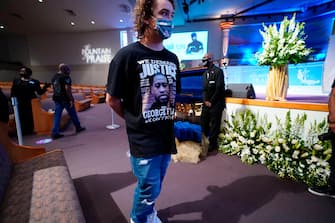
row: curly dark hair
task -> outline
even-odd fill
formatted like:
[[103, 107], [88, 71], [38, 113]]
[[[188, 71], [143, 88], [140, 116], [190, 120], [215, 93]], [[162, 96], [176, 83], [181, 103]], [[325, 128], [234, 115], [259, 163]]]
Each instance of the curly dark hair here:
[[[153, 6], [156, 0], [136, 0], [135, 6], [134, 9], [134, 28], [137, 33], [137, 37], [140, 38], [142, 38], [147, 25], [144, 21], [144, 20], [148, 20], [153, 14]], [[174, 0], [169, 0], [173, 7], [175, 10], [175, 5]]]

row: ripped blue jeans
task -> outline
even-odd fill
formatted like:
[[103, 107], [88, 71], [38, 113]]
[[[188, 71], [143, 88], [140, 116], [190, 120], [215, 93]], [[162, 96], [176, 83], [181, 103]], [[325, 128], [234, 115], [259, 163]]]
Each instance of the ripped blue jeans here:
[[133, 206], [130, 215], [131, 219], [136, 223], [146, 223], [147, 216], [153, 213], [154, 209], [155, 199], [159, 196], [161, 189], [162, 183], [168, 167], [171, 160], [171, 154], [165, 155], [160, 155], [148, 158], [138, 158], [131, 156], [130, 159], [133, 173], [137, 179], [137, 185], [134, 192], [133, 202]]

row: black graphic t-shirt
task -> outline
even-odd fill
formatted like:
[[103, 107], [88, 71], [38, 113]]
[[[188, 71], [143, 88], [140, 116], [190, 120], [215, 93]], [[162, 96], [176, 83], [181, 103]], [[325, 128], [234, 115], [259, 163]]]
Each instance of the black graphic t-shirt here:
[[174, 125], [175, 103], [175, 96], [180, 86], [179, 72], [180, 74], [178, 59], [175, 54], [165, 49], [161, 51], [154, 51], [144, 46], [140, 43], [136, 42], [125, 47], [120, 50], [113, 59], [110, 64], [108, 77], [107, 90], [110, 95], [121, 98], [125, 112], [125, 117], [131, 154], [136, 157], [148, 157], [161, 154], [169, 154], [176, 153], [175, 142], [173, 131]]
[[59, 102], [68, 102], [72, 100], [68, 97], [65, 86], [67, 86], [65, 85], [71, 86], [72, 82], [71, 77], [68, 75], [67, 75], [60, 73], [56, 73], [51, 80], [53, 88], [53, 100]]

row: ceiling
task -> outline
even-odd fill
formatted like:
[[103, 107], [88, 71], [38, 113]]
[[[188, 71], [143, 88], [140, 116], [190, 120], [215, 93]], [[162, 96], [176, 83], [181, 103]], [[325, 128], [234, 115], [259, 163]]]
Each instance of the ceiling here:
[[[29, 35], [33, 34], [63, 32], [101, 31], [105, 30], [127, 28], [132, 27], [132, 9], [136, 0], [45, 0], [41, 3], [37, 0], [0, 0], [0, 26], [4, 26], [0, 31], [0, 33], [11, 33]], [[268, 19], [272, 15], [287, 13], [295, 11], [302, 13], [313, 10], [315, 14], [315, 7], [323, 7], [321, 13], [333, 12], [335, 7], [333, 4], [335, 1], [323, 0], [176, 0], [177, 6], [174, 22], [177, 27], [189, 22], [216, 20], [227, 20], [243, 19], [260, 15], [267, 16]], [[76, 25], [70, 25], [72, 21]], [[91, 24], [92, 20], [96, 24]]]

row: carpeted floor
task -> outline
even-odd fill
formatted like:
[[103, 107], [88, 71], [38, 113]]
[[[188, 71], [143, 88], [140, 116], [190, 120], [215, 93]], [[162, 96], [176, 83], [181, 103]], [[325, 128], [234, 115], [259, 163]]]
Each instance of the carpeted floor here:
[[[163, 222], [184, 223], [273, 223], [335, 223], [335, 199], [319, 197], [309, 194], [305, 185], [286, 179], [281, 179], [260, 165], [245, 165], [236, 157], [232, 157], [222, 154], [216, 154], [208, 157], [197, 164], [179, 163], [172, 163], [168, 171], [161, 194], [156, 203], [158, 213]], [[118, 129], [110, 130], [105, 127], [113, 122], [110, 109], [104, 104], [99, 104], [86, 111], [78, 113], [81, 121], [88, 130], [76, 135], [72, 124], [64, 133], [65, 137], [43, 145], [48, 149], [59, 148], [63, 149], [86, 219], [88, 223], [121, 223], [128, 222], [132, 200], [132, 196], [136, 181], [131, 172], [129, 161], [127, 156], [128, 144], [123, 120], [115, 115], [115, 123], [121, 125]], [[50, 137], [44, 136], [31, 135], [23, 137], [23, 145], [36, 145], [36, 141]]]

